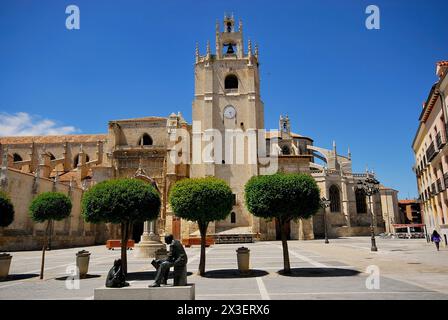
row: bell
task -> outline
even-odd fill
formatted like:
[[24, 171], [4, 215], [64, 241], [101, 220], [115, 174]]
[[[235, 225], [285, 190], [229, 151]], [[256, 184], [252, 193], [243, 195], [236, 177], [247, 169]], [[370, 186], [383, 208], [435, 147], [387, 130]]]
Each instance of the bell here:
[[227, 54], [233, 54], [234, 52], [234, 51], [233, 47], [231, 43], [229, 43], [227, 51]]

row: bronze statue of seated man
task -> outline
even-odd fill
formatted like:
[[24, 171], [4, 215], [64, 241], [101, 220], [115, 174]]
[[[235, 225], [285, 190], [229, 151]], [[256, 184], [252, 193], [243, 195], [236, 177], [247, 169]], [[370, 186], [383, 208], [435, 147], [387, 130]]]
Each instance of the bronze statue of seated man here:
[[130, 285], [126, 282], [124, 273], [122, 269], [121, 263], [121, 259], [118, 259], [114, 261], [114, 265], [113, 266], [108, 273], [106, 280], [106, 287], [111, 288], [120, 288], [125, 287]]
[[154, 260], [150, 263], [157, 269], [157, 271], [154, 283], [149, 287], [160, 287], [161, 284], [167, 284], [168, 275], [171, 267], [174, 267], [174, 286], [185, 286], [187, 283], [187, 276], [186, 267], [188, 260], [186, 253], [184, 248], [179, 240], [175, 240], [171, 234], [165, 236], [165, 242], [170, 245], [170, 250], [169, 250], [167, 259], [163, 260], [163, 259]]

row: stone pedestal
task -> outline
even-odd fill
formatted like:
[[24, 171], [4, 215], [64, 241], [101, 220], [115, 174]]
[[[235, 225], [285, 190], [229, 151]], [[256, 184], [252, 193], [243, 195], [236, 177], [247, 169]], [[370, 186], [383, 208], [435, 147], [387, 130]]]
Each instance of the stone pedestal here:
[[163, 248], [166, 249], [166, 245], [161, 242], [159, 237], [154, 231], [154, 227], [155, 221], [146, 221], [144, 224], [144, 231], [142, 235], [139, 243], [134, 245], [134, 257], [139, 258], [155, 258], [155, 252], [159, 249]]
[[143, 282], [139, 284], [132, 283], [131, 286], [122, 288], [111, 288], [103, 287], [94, 289], [94, 300], [195, 300], [195, 287], [193, 283], [186, 286], [165, 286], [153, 288], [148, 286], [147, 282]]

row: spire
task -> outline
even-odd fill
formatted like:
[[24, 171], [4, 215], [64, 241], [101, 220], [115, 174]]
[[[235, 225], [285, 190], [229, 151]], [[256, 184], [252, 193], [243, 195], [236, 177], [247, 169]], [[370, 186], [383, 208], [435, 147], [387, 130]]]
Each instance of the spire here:
[[239, 19], [239, 26], [238, 30], [241, 34], [243, 30], [243, 23], [241, 19]]
[[216, 34], [219, 34], [219, 26], [220, 28], [219, 24], [219, 20], [217, 18], [216, 21], [215, 28]]
[[351, 160], [351, 154], [350, 147], [348, 147], [348, 159]]
[[195, 60], [197, 64], [199, 61], [199, 47], [198, 42], [196, 42], [195, 55]]
[[206, 51], [207, 59], [211, 58], [210, 57], [210, 52], [211, 54], [210, 47], [210, 42], [211, 41], [207, 40], [207, 44]]
[[336, 148], [336, 142], [337, 141], [333, 140], [333, 152], [335, 156], [337, 155]]
[[258, 60], [259, 55], [259, 51], [258, 44], [255, 44], [255, 56]]
[[248, 66], [252, 66], [252, 46], [250, 38], [248, 41]]

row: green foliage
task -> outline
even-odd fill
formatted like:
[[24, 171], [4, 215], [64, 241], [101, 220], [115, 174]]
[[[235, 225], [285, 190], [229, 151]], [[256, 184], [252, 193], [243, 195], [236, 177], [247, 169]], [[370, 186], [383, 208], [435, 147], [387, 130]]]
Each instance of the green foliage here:
[[72, 208], [72, 204], [70, 198], [66, 195], [62, 193], [58, 192], [46, 192], [40, 194], [34, 198], [30, 205], [29, 210], [30, 216], [33, 221], [40, 222], [44, 222], [50, 220], [54, 220], [58, 221], [68, 217], [70, 214]]
[[212, 221], [225, 219], [230, 212], [233, 206], [233, 197], [231, 189], [223, 180], [212, 177], [206, 177], [204, 178], [193, 178], [181, 180], [175, 183], [170, 192], [169, 199], [170, 204], [176, 216], [183, 218], [187, 220], [206, 223]]
[[264, 218], [296, 219], [301, 218], [308, 218], [316, 213], [320, 207], [320, 190], [315, 181], [312, 177], [306, 174], [290, 174], [279, 173], [271, 175], [254, 176], [245, 184], [245, 200], [247, 209], [256, 216]]
[[82, 200], [82, 214], [85, 221], [94, 223], [103, 222], [118, 223], [142, 221], [152, 220], [158, 216], [160, 210], [161, 202], [160, 197], [157, 191], [152, 185], [141, 180], [129, 178], [115, 179], [104, 181], [95, 185], [84, 194]]
[[5, 192], [0, 192], [0, 227], [6, 227], [10, 225], [13, 222], [14, 218], [14, 208], [12, 203], [10, 199]]

